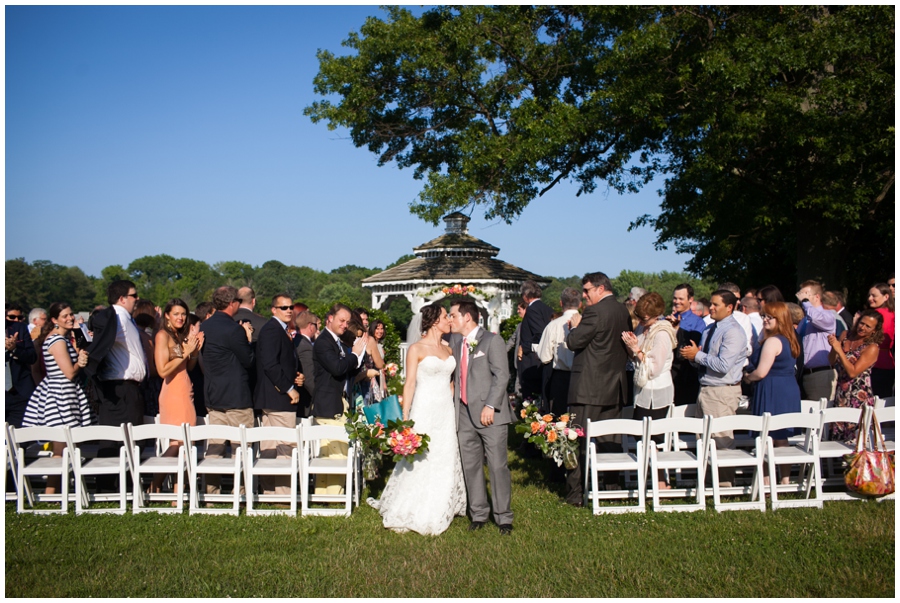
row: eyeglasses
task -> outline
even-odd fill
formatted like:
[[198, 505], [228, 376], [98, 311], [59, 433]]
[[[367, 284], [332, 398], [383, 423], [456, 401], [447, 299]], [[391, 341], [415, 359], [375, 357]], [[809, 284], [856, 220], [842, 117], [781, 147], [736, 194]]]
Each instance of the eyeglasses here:
[[7, 320], [14, 321], [20, 321], [24, 320], [24, 316], [20, 314], [16, 315], [17, 314], [7, 314], [6, 316]]
[[282, 311], [286, 311], [292, 309], [294, 305], [288, 305], [284, 306], [273, 306], [273, 309], [278, 309]]
[[597, 289], [600, 287], [594, 286], [590, 287], [586, 287], [582, 289], [583, 293], [586, 294], [591, 293], [589, 292], [595, 289]]
[[139, 295], [136, 293], [129, 293], [124, 296], [125, 297], [132, 297], [135, 299], [139, 299]]
[[774, 317], [770, 315], [763, 315], [762, 318], [762, 320], [776, 320], [775, 317]]

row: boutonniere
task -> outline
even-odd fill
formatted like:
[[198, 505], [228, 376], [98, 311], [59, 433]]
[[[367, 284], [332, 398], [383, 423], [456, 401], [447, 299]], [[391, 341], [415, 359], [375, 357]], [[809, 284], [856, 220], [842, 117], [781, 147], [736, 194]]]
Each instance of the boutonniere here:
[[478, 340], [469, 340], [468, 339], [467, 344], [469, 350], [469, 354], [473, 354], [475, 351], [478, 345]]

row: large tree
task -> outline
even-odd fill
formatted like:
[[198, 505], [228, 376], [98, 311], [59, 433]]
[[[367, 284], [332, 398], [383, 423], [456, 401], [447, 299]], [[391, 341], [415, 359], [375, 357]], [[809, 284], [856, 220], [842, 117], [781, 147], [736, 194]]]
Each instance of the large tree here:
[[657, 230], [657, 244], [691, 254], [687, 269], [702, 276], [792, 287], [798, 278], [820, 277], [830, 286], [863, 287], [893, 269], [894, 93], [894, 10], [892, 6], [778, 7], [479, 6], [434, 8], [417, 17], [403, 8], [390, 8], [386, 19], [371, 18], [343, 43], [353, 53], [342, 57], [320, 50], [315, 90], [327, 98], [305, 108], [312, 120], [348, 129], [353, 143], [378, 155], [379, 163], [414, 168], [414, 177], [426, 181], [412, 212], [433, 223], [450, 210], [482, 206], [488, 219], [513, 220], [535, 198], [565, 179], [578, 183], [578, 194], [589, 193], [603, 180], [618, 191], [636, 191], [660, 174], [666, 179], [659, 215], [636, 216], [633, 226], [649, 225]]

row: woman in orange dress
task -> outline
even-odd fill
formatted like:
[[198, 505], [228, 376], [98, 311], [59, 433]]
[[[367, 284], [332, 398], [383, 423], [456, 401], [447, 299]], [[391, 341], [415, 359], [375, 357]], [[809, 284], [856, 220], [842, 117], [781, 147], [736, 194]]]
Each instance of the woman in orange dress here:
[[[188, 306], [183, 300], [175, 298], [168, 302], [163, 311], [162, 324], [155, 337], [154, 359], [159, 377], [163, 380], [159, 397], [160, 424], [180, 425], [185, 422], [192, 426], [196, 425], [196, 413], [193, 402], [193, 390], [188, 371], [196, 365], [203, 342], [203, 335], [196, 327], [192, 328], [188, 319]], [[170, 441], [170, 446], [162, 456], [176, 457], [180, 441]], [[152, 488], [155, 493], [160, 491], [165, 474], [157, 474], [154, 478]]]

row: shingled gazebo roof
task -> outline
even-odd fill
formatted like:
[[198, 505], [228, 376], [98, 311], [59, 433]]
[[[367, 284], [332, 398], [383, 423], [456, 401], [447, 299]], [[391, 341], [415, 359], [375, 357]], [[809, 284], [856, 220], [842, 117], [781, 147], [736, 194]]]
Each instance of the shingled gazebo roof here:
[[444, 234], [413, 249], [416, 258], [364, 279], [362, 283], [369, 286], [378, 284], [419, 281], [486, 282], [500, 282], [521, 283], [528, 279], [544, 284], [550, 280], [495, 258], [500, 249], [467, 233], [467, 225], [470, 218], [459, 212], [454, 212], [443, 218], [447, 226]]

